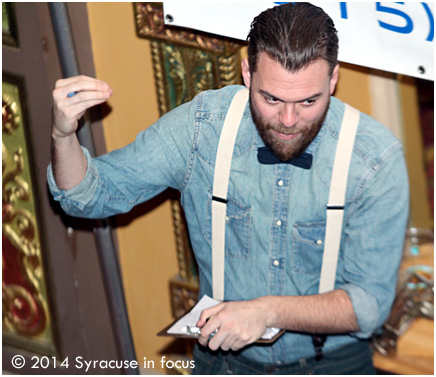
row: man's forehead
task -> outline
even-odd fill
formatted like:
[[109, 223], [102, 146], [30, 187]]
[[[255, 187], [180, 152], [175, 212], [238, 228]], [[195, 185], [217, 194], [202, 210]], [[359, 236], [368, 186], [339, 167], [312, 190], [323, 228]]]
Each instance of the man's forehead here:
[[260, 57], [257, 71], [253, 73], [252, 83], [261, 94], [268, 94], [284, 101], [305, 100], [319, 95], [328, 89], [328, 85], [330, 80], [328, 63], [324, 60], [317, 60], [311, 63], [306, 67], [296, 72], [290, 72], [283, 68], [281, 64], [271, 59], [266, 55]]

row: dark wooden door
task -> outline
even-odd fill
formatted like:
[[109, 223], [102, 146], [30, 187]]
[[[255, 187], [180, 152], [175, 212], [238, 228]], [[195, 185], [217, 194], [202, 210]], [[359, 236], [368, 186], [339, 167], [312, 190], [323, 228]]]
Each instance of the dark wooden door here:
[[[116, 353], [91, 224], [86, 221], [67, 217], [51, 198], [47, 188], [46, 171], [50, 156], [52, 109], [51, 91], [61, 74], [47, 3], [3, 3], [3, 27], [2, 138], [3, 274], [3, 370], [21, 374], [62, 373], [68, 374], [85, 372], [84, 368], [75, 369], [77, 356], [89, 360], [115, 360]], [[68, 3], [81, 71], [85, 74], [94, 75], [90, 37], [85, 3]], [[101, 124], [97, 122], [93, 127], [99, 153], [104, 151]], [[118, 373], [117, 369], [97, 369], [93, 373]], [[58, 365], [68, 358], [68, 367]], [[24, 359], [12, 359], [18, 355]]]

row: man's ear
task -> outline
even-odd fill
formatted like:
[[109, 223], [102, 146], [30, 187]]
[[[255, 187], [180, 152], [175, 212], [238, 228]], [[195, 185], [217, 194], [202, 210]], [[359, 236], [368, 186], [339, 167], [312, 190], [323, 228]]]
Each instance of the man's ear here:
[[242, 61], [241, 65], [242, 69], [242, 74], [245, 86], [248, 88], [250, 88], [251, 79], [251, 75], [250, 73], [248, 59], [246, 58], [245, 57]]
[[336, 85], [338, 81], [339, 73], [339, 65], [336, 65], [333, 71], [330, 81], [330, 95], [332, 95], [334, 93]]

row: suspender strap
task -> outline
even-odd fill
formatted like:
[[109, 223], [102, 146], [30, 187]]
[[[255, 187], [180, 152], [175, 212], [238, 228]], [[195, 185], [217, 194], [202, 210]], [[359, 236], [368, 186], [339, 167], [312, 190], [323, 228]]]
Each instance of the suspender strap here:
[[212, 264], [213, 298], [221, 301], [224, 300], [224, 277], [225, 255], [225, 227], [227, 195], [229, 178], [234, 146], [239, 127], [248, 99], [249, 91], [245, 88], [237, 92], [234, 97], [229, 108], [221, 133], [217, 152], [214, 175], [212, 203]]
[[329, 199], [327, 207], [326, 234], [321, 273], [319, 289], [319, 293], [324, 293], [334, 289], [336, 273], [342, 230], [344, 211], [345, 199], [349, 168], [356, 134], [360, 116], [360, 112], [345, 103], [345, 110], [338, 139], [330, 186]]

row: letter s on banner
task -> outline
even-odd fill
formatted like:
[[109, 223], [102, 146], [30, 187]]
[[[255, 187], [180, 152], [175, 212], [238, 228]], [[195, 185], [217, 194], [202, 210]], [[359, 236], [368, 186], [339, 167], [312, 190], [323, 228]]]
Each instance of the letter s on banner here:
[[[376, 10], [379, 12], [383, 12], [400, 16], [406, 21], [406, 25], [402, 27], [383, 22], [378, 20], [380, 26], [385, 29], [400, 33], [407, 34], [413, 32], [413, 22], [411, 18], [407, 14], [400, 10], [392, 8], [386, 6], [382, 6], [380, 2], [376, 2]], [[397, 2], [397, 4], [404, 4], [404, 2]]]

